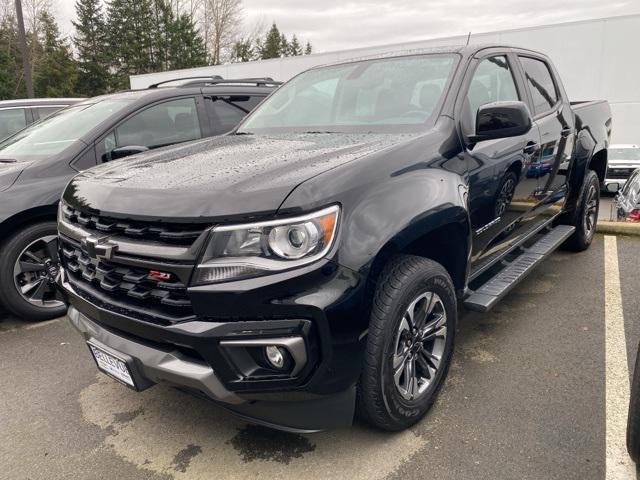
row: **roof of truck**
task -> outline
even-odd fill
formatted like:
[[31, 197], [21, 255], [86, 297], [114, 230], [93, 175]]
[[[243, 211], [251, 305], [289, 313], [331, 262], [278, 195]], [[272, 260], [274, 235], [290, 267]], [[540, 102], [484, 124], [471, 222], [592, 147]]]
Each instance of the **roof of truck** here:
[[397, 50], [375, 54], [359, 57], [344, 59], [338, 61], [316, 66], [315, 68], [351, 63], [361, 61], [418, 55], [435, 55], [440, 54], [455, 53], [467, 56], [472, 56], [481, 50], [492, 49], [497, 49], [527, 51], [538, 54], [540, 53], [532, 50], [511, 45], [497, 44], [470, 44], [468, 45], [453, 45], [403, 50]]

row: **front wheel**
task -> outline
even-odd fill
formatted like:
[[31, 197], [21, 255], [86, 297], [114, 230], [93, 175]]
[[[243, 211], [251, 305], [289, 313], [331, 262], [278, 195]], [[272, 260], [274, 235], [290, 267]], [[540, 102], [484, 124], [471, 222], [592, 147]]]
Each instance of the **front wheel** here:
[[599, 211], [600, 193], [600, 182], [595, 172], [589, 171], [585, 177], [575, 211], [571, 219], [568, 223], [576, 228], [575, 232], [565, 243], [563, 247], [569, 250], [578, 252], [586, 250], [591, 245], [596, 229]]
[[30, 225], [12, 234], [11, 238], [0, 247], [0, 302], [12, 313], [22, 319], [32, 321], [42, 321], [63, 315], [66, 311], [66, 305], [57, 298], [56, 292], [55, 281], [59, 268], [59, 263], [57, 251], [57, 230], [55, 221], [48, 221]]
[[386, 430], [395, 431], [405, 429], [420, 420], [433, 404], [446, 376], [452, 354], [457, 314], [454, 287], [446, 270], [436, 262], [420, 257], [404, 255], [393, 258], [385, 267], [381, 273], [374, 296], [363, 369], [358, 387], [358, 414], [373, 425]]

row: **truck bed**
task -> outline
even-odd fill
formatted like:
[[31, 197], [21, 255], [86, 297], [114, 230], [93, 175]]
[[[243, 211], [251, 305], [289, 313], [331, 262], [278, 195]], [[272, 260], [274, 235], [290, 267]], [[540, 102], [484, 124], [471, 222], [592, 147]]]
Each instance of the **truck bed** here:
[[587, 130], [593, 135], [596, 144], [603, 146], [607, 144], [611, 136], [612, 120], [612, 116], [609, 103], [605, 100], [593, 100], [589, 101], [575, 101], [569, 102], [576, 118], [576, 131]]

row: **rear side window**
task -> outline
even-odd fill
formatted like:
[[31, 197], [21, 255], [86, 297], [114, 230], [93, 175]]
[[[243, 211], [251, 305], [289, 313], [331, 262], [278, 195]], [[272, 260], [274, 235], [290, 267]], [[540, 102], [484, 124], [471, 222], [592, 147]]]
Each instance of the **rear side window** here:
[[41, 120], [46, 118], [59, 110], [65, 107], [56, 106], [52, 106], [54, 107], [36, 107], [35, 110], [37, 113], [39, 119]]
[[13, 134], [22, 129], [26, 126], [26, 122], [25, 109], [21, 108], [11, 108], [9, 109], [4, 109], [0, 110], [0, 140], [5, 138]]
[[519, 57], [525, 73], [527, 84], [532, 96], [535, 114], [538, 115], [550, 111], [557, 102], [559, 97], [551, 73], [547, 64], [541, 60], [528, 57]]
[[117, 143], [119, 147], [130, 146], [142, 146], [150, 148], [154, 148], [202, 138], [199, 120], [197, 114], [195, 98], [186, 98], [166, 102], [153, 106], [144, 110], [127, 120], [116, 129]]
[[246, 115], [250, 112], [261, 102], [264, 97], [250, 96], [217, 96], [207, 98], [206, 104], [212, 124], [213, 135], [220, 135], [228, 132], [234, 129]]

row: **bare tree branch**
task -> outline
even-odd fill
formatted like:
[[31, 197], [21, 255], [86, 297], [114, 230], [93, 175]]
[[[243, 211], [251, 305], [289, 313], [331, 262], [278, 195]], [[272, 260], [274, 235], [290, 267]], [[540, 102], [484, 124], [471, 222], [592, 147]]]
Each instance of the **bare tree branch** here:
[[229, 57], [234, 42], [239, 36], [242, 24], [242, 5], [241, 0], [204, 0], [203, 17], [203, 21], [204, 25], [203, 32], [212, 64], [216, 65], [221, 63]]

